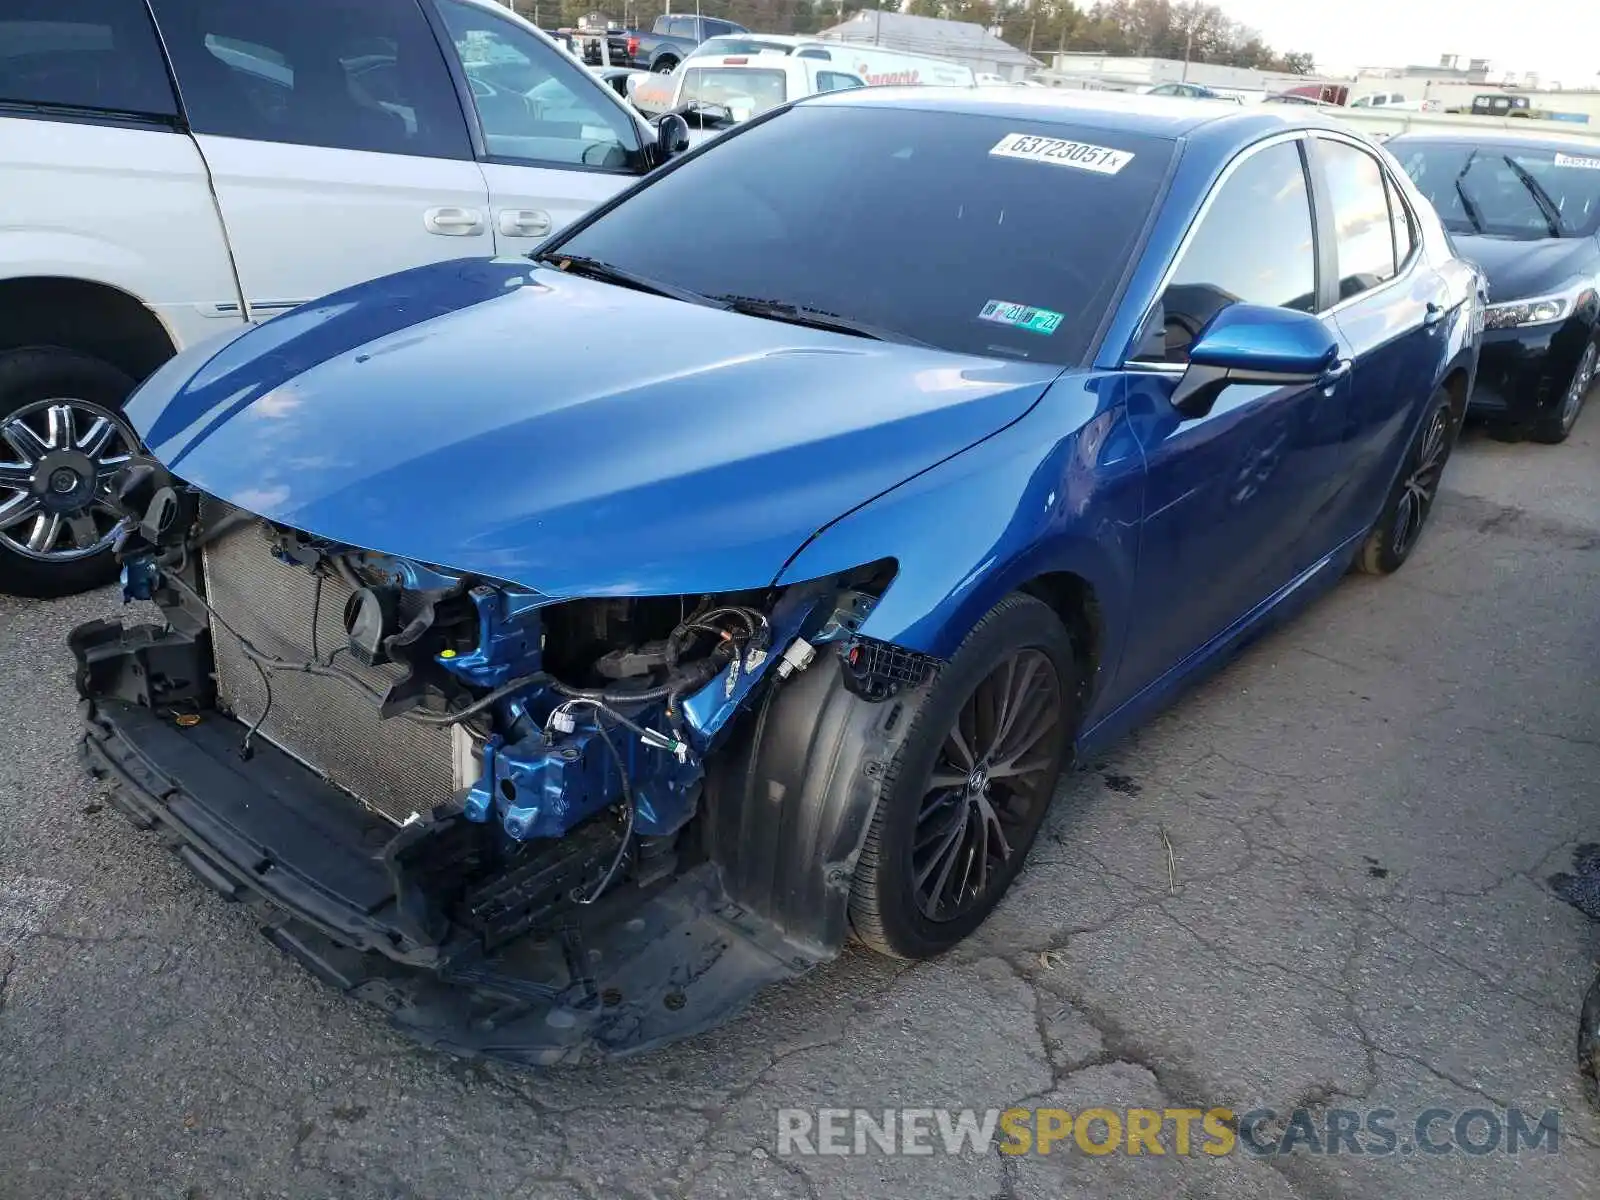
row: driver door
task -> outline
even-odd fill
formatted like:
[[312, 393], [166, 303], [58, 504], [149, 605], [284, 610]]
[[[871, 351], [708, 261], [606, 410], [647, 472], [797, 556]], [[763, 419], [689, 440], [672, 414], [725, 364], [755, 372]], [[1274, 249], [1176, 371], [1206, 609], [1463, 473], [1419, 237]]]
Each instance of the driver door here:
[[1119, 677], [1131, 696], [1226, 635], [1298, 576], [1329, 487], [1342, 468], [1351, 365], [1347, 358], [1312, 386], [1236, 384], [1225, 389], [1205, 415], [1185, 418], [1169, 401], [1185, 369], [1188, 345], [1219, 310], [1240, 302], [1316, 312], [1321, 306], [1309, 177], [1298, 138], [1266, 142], [1244, 152], [1219, 182], [1148, 321], [1127, 373], [1129, 418], [1144, 447], [1148, 475], [1133, 618]]
[[642, 133], [625, 108], [612, 100], [606, 85], [516, 22], [456, 0], [435, 0], [470, 88], [483, 141], [482, 167], [490, 197], [490, 227], [498, 254], [526, 253], [544, 239], [628, 185], [643, 172]]

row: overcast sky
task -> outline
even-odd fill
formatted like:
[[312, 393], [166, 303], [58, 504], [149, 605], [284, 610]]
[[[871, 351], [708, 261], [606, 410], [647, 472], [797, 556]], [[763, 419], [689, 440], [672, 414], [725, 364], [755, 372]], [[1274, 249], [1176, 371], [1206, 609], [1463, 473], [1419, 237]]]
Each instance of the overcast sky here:
[[1545, 81], [1560, 80], [1564, 86], [1600, 86], [1600, 5], [1584, 0], [1464, 0], [1336, 0], [1216, 0], [1220, 7], [1238, 21], [1259, 31], [1270, 46], [1281, 51], [1312, 51], [1319, 67], [1436, 64], [1442, 53], [1489, 59], [1496, 70], [1539, 71]]

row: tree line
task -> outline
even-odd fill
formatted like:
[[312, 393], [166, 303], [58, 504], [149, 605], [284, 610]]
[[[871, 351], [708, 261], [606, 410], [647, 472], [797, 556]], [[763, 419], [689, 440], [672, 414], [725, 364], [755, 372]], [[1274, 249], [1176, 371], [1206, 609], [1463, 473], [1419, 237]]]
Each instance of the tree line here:
[[[1152, 57], [1307, 74], [1314, 70], [1313, 56], [1306, 52], [1280, 52], [1267, 45], [1258, 33], [1229, 18], [1217, 5], [1195, 0], [1107, 0], [1082, 8], [1070, 0], [911, 0], [907, 11], [917, 15], [970, 22], [998, 29], [1003, 40], [1042, 59], [1057, 51], [1081, 51], [1123, 56]], [[729, 19], [761, 32], [810, 34], [843, 22], [864, 6], [839, 0], [696, 0], [522, 0], [501, 0], [545, 27], [571, 26], [595, 10], [630, 27], [646, 27], [667, 8]]]

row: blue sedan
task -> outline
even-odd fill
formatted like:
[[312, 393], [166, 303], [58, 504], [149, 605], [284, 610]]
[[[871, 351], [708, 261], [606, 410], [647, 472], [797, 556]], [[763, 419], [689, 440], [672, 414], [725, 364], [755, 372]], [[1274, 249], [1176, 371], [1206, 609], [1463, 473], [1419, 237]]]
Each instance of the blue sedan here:
[[125, 590], [163, 606], [165, 629], [95, 622], [74, 632], [90, 760], [142, 826], [158, 826], [209, 884], [272, 910], [279, 943], [343, 986], [380, 992], [396, 1022], [449, 1046], [541, 1062], [589, 1046], [626, 1050], [706, 1026], [766, 982], [836, 953], [848, 935], [897, 957], [937, 955], [977, 928], [1018, 874], [1065, 767], [1128, 731], [1268, 624], [1302, 607], [1352, 567], [1386, 575], [1414, 552], [1474, 384], [1484, 280], [1454, 255], [1432, 210], [1386, 152], [1310, 111], [1229, 108], [1156, 99], [918, 88], [836, 92], [777, 109], [668, 165], [525, 257], [432, 265], [335, 294], [167, 365], [127, 406], [147, 451], [120, 479]]

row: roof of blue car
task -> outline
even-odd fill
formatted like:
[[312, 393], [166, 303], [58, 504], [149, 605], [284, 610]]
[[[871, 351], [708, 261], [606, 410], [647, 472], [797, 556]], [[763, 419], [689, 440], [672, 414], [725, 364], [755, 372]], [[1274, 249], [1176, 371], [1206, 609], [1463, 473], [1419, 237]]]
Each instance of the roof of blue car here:
[[805, 106], [890, 107], [913, 110], [994, 116], [1172, 138], [1183, 137], [1202, 129], [1229, 137], [1249, 138], [1280, 129], [1336, 126], [1314, 110], [1300, 111], [1302, 106], [1240, 105], [1164, 96], [1001, 86], [977, 88], [910, 86], [861, 88], [824, 93], [799, 102]]

